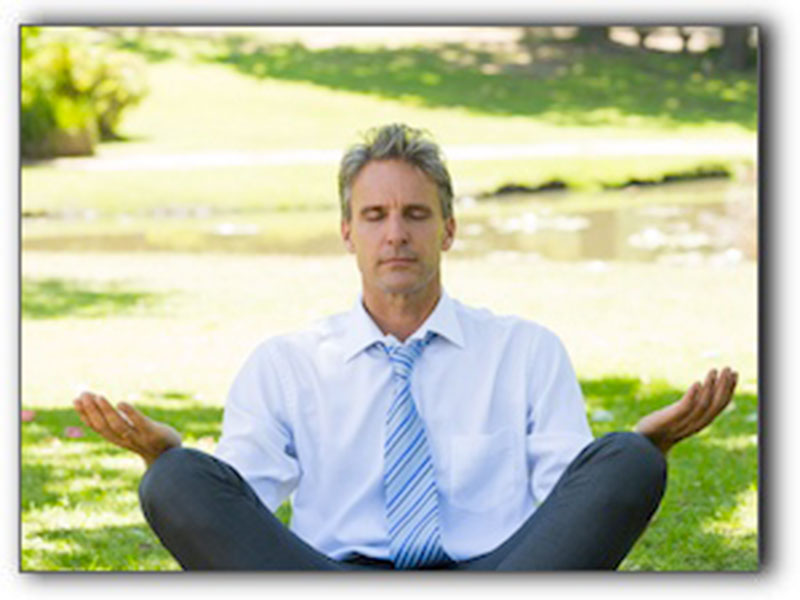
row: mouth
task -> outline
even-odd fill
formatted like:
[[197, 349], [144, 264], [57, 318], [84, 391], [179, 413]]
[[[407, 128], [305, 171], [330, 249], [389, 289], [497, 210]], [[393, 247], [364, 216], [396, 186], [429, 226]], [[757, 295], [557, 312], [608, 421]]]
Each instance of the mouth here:
[[395, 258], [390, 258], [380, 261], [380, 265], [397, 266], [407, 266], [412, 264], [416, 262], [416, 259], [412, 258], [402, 257], [393, 257]]

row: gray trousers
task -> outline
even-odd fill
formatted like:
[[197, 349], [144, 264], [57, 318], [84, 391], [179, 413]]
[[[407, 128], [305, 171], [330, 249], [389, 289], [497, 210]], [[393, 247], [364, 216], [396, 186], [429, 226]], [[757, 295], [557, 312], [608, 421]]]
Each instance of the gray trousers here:
[[[636, 433], [611, 433], [592, 442], [575, 458], [541, 506], [508, 540], [486, 555], [435, 567], [452, 570], [503, 571], [615, 569], [642, 533], [662, 499], [666, 483], [666, 458], [648, 439]], [[184, 570], [358, 570], [393, 569], [392, 563], [360, 556], [340, 562], [325, 556], [290, 531], [260, 501], [253, 490], [231, 466], [207, 454], [192, 449], [178, 448], [165, 452], [149, 467], [139, 486], [140, 505], [149, 524]]]

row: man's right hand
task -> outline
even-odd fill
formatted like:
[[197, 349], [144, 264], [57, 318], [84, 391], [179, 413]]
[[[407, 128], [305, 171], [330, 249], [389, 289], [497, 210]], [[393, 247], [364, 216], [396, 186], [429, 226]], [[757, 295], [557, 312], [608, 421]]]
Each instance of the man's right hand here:
[[132, 451], [140, 455], [148, 466], [167, 450], [181, 445], [181, 438], [177, 431], [168, 425], [150, 419], [127, 403], [119, 403], [117, 411], [103, 396], [86, 391], [80, 394], [73, 402], [76, 409], [83, 423], [114, 444]]

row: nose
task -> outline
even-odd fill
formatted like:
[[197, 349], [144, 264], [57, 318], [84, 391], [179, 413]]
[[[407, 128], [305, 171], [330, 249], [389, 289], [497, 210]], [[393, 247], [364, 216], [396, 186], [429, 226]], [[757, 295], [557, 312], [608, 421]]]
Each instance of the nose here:
[[391, 213], [387, 219], [386, 224], [386, 242], [393, 246], [400, 246], [408, 244], [409, 240], [409, 236], [405, 221], [401, 215], [396, 213]]

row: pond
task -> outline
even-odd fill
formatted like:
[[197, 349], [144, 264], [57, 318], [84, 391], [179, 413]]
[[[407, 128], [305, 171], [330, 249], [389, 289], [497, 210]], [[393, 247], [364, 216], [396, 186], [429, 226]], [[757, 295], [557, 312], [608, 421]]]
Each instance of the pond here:
[[[712, 180], [637, 187], [589, 193], [558, 191], [530, 194], [512, 194], [479, 199], [459, 198], [455, 207], [458, 229], [452, 255], [473, 256], [502, 253], [510, 258], [573, 261], [654, 261], [688, 265], [706, 261], [733, 263], [757, 260], [758, 205], [755, 182], [751, 179], [742, 181]], [[88, 210], [22, 219], [23, 250], [98, 251], [120, 252], [141, 251], [191, 251], [285, 253], [306, 255], [339, 253], [343, 251], [338, 235], [338, 213], [335, 208], [305, 211], [220, 213], [201, 207], [165, 207], [156, 213], [103, 216]]]
[[531, 254], [552, 260], [585, 261], [653, 261], [677, 263], [692, 263], [708, 259], [729, 262], [757, 259], [757, 201], [755, 185], [742, 183], [709, 181], [640, 187], [587, 194], [568, 192], [552, 192], [495, 198], [480, 208], [481, 201], [469, 200], [460, 212], [462, 219], [456, 250], [467, 253], [499, 252]]

